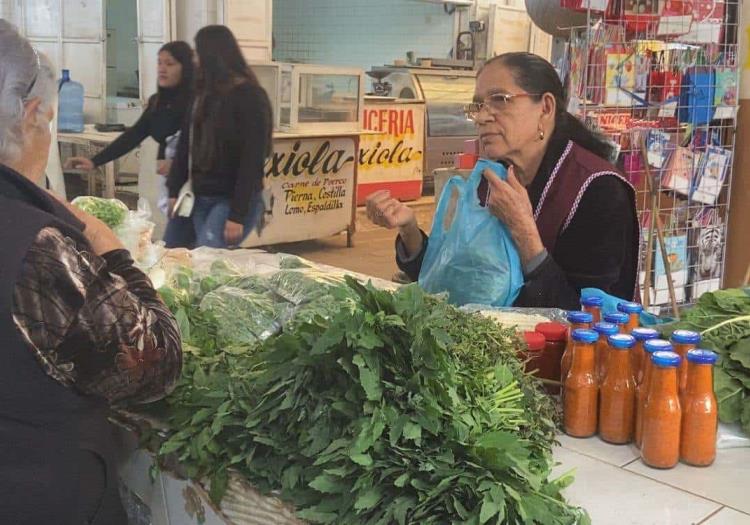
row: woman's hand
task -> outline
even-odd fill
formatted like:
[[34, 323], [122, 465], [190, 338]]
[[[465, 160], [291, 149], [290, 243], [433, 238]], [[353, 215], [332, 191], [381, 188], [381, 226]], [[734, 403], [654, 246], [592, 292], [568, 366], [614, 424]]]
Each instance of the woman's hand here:
[[225, 224], [224, 235], [225, 241], [228, 246], [237, 246], [242, 240], [244, 230], [244, 226], [242, 224], [227, 220]]
[[389, 190], [382, 190], [374, 193], [368, 197], [366, 202], [367, 216], [376, 225], [389, 229], [393, 229], [397, 228], [402, 229], [412, 226], [416, 226], [416, 218], [413, 210], [406, 205], [396, 199], [391, 198]]
[[83, 157], [70, 157], [65, 163], [65, 169], [77, 169], [89, 171], [95, 169], [95, 165], [90, 159]]
[[422, 234], [419, 229], [414, 211], [409, 207], [396, 199], [392, 198], [390, 192], [385, 189], [372, 194], [366, 199], [367, 217], [376, 225], [390, 229], [398, 229], [408, 257], [412, 257], [421, 251], [423, 242]]
[[526, 189], [520, 183], [515, 175], [512, 165], [508, 170], [507, 182], [498, 177], [493, 171], [486, 169], [483, 174], [487, 180], [490, 188], [488, 204], [491, 213], [507, 226], [512, 236], [521, 257], [522, 262], [526, 264], [543, 251], [544, 247], [535, 222], [532, 206]]
[[172, 165], [172, 160], [157, 160], [157, 174], [167, 177], [169, 173]]

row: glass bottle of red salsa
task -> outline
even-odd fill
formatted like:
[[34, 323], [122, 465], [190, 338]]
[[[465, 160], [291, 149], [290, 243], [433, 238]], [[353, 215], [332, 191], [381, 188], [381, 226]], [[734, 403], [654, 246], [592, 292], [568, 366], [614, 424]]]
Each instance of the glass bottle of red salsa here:
[[634, 432], [634, 419], [636, 387], [631, 366], [630, 352], [635, 343], [635, 339], [631, 335], [617, 334], [608, 337], [609, 349], [609, 354], [605, 376], [600, 385], [599, 428], [599, 434], [602, 440], [615, 444], [626, 444], [632, 440]]
[[[542, 362], [540, 363], [538, 377], [554, 381], [559, 381], [561, 377], [561, 362], [563, 354], [566, 348], [566, 344], [568, 337], [568, 327], [561, 323], [551, 322], [537, 324], [535, 331], [542, 334], [545, 338], [546, 342]], [[546, 383], [544, 386], [546, 391], [551, 394], [559, 394], [560, 390], [560, 386], [555, 384]]]
[[665, 469], [674, 467], [678, 463], [680, 455], [680, 439], [682, 412], [678, 392], [678, 369], [681, 359], [679, 355], [673, 352], [666, 352], [656, 351], [651, 358], [652, 362], [651, 379], [642, 417], [642, 435], [641, 456], [644, 463], [651, 467]]
[[594, 325], [594, 330], [598, 333], [599, 338], [595, 346], [595, 357], [597, 373], [597, 377], [600, 383], [604, 378], [606, 373], [606, 369], [609, 350], [609, 345], [608, 338], [613, 335], [618, 334], [618, 326], [614, 324], [605, 322], [599, 322]]
[[584, 311], [592, 314], [593, 318], [593, 323], [597, 323], [601, 321], [601, 311], [603, 304], [603, 298], [594, 296], [592, 297], [581, 298], [581, 304]]
[[656, 330], [649, 328], [640, 328], [640, 327], [633, 330], [630, 335], [631, 335], [635, 338], [636, 342], [631, 354], [633, 373], [637, 384], [642, 383], [646, 360], [644, 345], [645, 341], [658, 338], [659, 334]]
[[619, 333], [623, 334], [627, 333], [627, 324], [629, 320], [628, 315], [621, 312], [612, 312], [604, 315], [604, 321], [609, 323], [616, 324], [619, 329]]
[[643, 311], [643, 307], [641, 304], [633, 302], [622, 302], [617, 305], [618, 311], [627, 315], [628, 316], [628, 320], [626, 324], [626, 332], [629, 333], [640, 326], [640, 315]]
[[686, 388], [681, 398], [682, 416], [682, 427], [680, 449], [681, 462], [696, 466], [708, 466], [714, 462], [716, 455], [716, 439], [718, 420], [718, 412], [717, 401], [713, 387], [713, 367], [717, 360], [717, 354], [711, 351], [698, 349], [687, 352], [688, 370]]
[[544, 351], [546, 344], [546, 340], [543, 334], [533, 331], [524, 331], [524, 338], [527, 348], [526, 356], [525, 371], [541, 378], [540, 373], [544, 363]]
[[598, 382], [596, 376], [594, 356], [594, 344], [598, 338], [597, 333], [592, 330], [584, 329], [578, 329], [573, 331], [572, 337], [574, 345], [572, 351], [572, 363], [563, 383], [563, 423], [565, 432], [574, 437], [588, 437], [594, 435], [597, 429], [598, 403]]
[[678, 376], [678, 383], [680, 395], [684, 392], [687, 381], [687, 370], [688, 366], [687, 359], [687, 355], [690, 350], [694, 350], [701, 341], [701, 337], [699, 333], [687, 330], [677, 330], [672, 333], [671, 340], [674, 350], [682, 358]]
[[642, 434], [643, 412], [651, 382], [652, 366], [652, 354], [658, 351], [667, 352], [671, 352], [672, 348], [671, 344], [667, 341], [659, 339], [649, 339], [644, 344], [644, 365], [642, 382], [638, 384], [636, 391], [635, 433], [635, 445], [640, 448], [642, 441]]
[[561, 382], [564, 382], [572, 362], [572, 333], [578, 329], [590, 329], [593, 322], [593, 317], [591, 313], [580, 311], [569, 311], [567, 317], [567, 319], [570, 324], [570, 329], [569, 336], [566, 348], [561, 360]]

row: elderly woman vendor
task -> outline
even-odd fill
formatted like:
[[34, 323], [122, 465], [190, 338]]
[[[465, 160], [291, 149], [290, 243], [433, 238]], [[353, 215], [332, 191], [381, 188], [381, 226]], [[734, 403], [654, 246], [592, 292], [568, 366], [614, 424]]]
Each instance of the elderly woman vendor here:
[[[504, 181], [488, 170], [483, 173], [489, 184], [488, 208], [509, 230], [519, 252], [524, 272], [524, 286], [514, 304], [518, 306], [578, 309], [581, 288], [594, 287], [621, 298], [635, 299], [638, 266], [639, 236], [634, 190], [609, 161], [613, 147], [591, 131], [567, 111], [564, 89], [554, 68], [545, 60], [530, 53], [507, 53], [489, 60], [478, 74], [474, 102], [467, 109], [467, 115], [477, 123], [484, 155], [508, 165], [508, 180]], [[375, 224], [400, 231], [396, 244], [398, 266], [413, 280], [417, 280], [429, 238], [419, 229], [413, 210], [380, 191], [368, 200], [368, 215]]]
[[147, 402], [163, 397], [175, 384], [181, 369], [181, 344], [176, 322], [144, 274], [135, 268], [129, 253], [104, 223], [52, 197], [37, 185], [44, 180], [58, 85], [48, 60], [37, 52], [4, 20], [0, 20], [0, 247], [0, 434], [0, 524], [124, 524], [128, 521], [119, 500], [112, 431], [106, 420], [109, 405]]

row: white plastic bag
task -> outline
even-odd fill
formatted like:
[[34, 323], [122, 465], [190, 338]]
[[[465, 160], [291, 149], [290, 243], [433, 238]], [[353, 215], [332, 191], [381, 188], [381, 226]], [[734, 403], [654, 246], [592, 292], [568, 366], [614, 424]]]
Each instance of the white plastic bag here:
[[750, 447], [750, 439], [742, 430], [738, 424], [729, 424], [719, 423], [717, 434], [717, 448], [722, 449], [741, 448]]
[[151, 209], [146, 199], [140, 197], [137, 210], [130, 210], [122, 224], [114, 230], [139, 267], [147, 269], [155, 265], [164, 252], [163, 246], [152, 243], [152, 236], [155, 224], [149, 220], [151, 216]]

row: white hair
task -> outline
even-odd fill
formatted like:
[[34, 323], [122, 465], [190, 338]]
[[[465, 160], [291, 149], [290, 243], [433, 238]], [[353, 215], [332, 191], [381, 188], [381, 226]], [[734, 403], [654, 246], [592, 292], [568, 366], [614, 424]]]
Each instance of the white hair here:
[[27, 40], [19, 34], [7, 20], [0, 19], [0, 162], [16, 161], [21, 155], [23, 146], [22, 125], [24, 114], [24, 106], [27, 101], [37, 98], [41, 100], [39, 113], [43, 114], [56, 106], [57, 87], [52, 65], [48, 58], [35, 50]]

